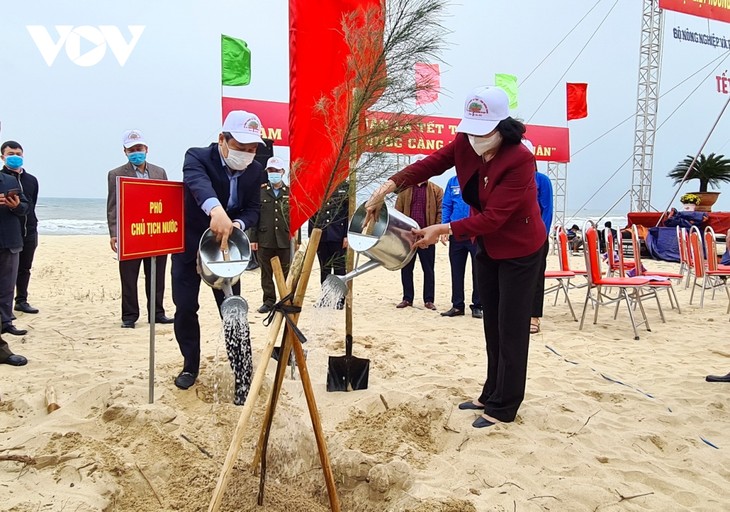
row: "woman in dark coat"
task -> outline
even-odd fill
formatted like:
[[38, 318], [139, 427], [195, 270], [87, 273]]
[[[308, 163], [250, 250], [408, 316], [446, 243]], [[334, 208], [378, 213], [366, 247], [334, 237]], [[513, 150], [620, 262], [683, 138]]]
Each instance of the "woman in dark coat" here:
[[426, 158], [407, 167], [387, 180], [368, 200], [368, 219], [375, 215], [386, 195], [424, 181], [455, 166], [463, 198], [472, 207], [472, 216], [446, 224], [438, 224], [414, 231], [417, 247], [423, 248], [436, 243], [440, 235], [452, 235], [457, 239], [476, 238], [478, 245], [476, 262], [479, 292], [484, 308], [483, 320], [488, 360], [486, 381], [478, 398], [458, 405], [460, 409], [485, 411], [472, 425], [477, 428], [487, 427], [496, 423], [513, 421], [524, 397], [529, 343], [532, 299], [540, 272], [541, 251], [546, 235], [537, 200], [534, 156], [521, 142], [525, 129], [522, 123], [509, 117], [507, 94], [501, 88], [489, 86], [475, 89], [466, 99], [463, 116], [454, 141]]

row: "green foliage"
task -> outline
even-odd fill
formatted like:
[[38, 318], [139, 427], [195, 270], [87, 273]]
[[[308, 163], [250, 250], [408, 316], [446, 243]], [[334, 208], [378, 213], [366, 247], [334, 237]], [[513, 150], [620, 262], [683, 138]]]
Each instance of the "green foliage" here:
[[[725, 182], [730, 182], [730, 159], [726, 159], [724, 155], [716, 155], [713, 153], [706, 157], [703, 153], [698, 157], [693, 166], [692, 163], [694, 159], [690, 154], [675, 167], [667, 176], [674, 179], [675, 184], [681, 183], [686, 173], [687, 175], [686, 181], [696, 179], [700, 181], [699, 192], [707, 192], [709, 186], [715, 189], [719, 188], [720, 183]], [[688, 174], [687, 172], [691, 165], [691, 169]]]

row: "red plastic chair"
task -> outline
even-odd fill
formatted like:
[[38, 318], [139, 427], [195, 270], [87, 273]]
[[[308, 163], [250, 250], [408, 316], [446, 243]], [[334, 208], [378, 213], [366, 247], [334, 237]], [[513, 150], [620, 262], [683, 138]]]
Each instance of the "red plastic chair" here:
[[[637, 277], [633, 278], [617, 277], [604, 277], [601, 268], [597, 232], [593, 223], [586, 223], [584, 231], [584, 253], [589, 283], [585, 300], [579, 329], [582, 330], [589, 302], [594, 306], [594, 324], [597, 323], [599, 306], [616, 303], [617, 308], [613, 318], [617, 315], [618, 307], [622, 301], [626, 303], [634, 334], [634, 339], [639, 340], [637, 326], [645, 325], [647, 332], [651, 330], [641, 299], [640, 289], [650, 283], [649, 279]], [[643, 321], [637, 324], [634, 315], [633, 307], [636, 303], [642, 315]], [[618, 289], [618, 297], [612, 297], [605, 293], [606, 289]]]
[[554, 304], [556, 306], [559, 293], [562, 290], [574, 321], [578, 321], [568, 294], [570, 280], [577, 275], [571, 271], [555, 270], [557, 271], [546, 270], [544, 275], [545, 279], [553, 279], [557, 281], [555, 285], [545, 288], [544, 295], [548, 295], [554, 292], [556, 294]]
[[687, 229], [677, 226], [677, 245], [679, 248], [679, 273], [687, 277], [684, 286], [686, 289], [689, 285], [690, 277], [694, 272], [694, 266], [692, 263], [692, 256], [689, 249], [689, 243], [687, 240]]
[[[587, 278], [587, 270], [571, 269], [569, 261], [569, 255], [567, 235], [563, 226], [557, 226], [557, 233], [560, 271], [572, 272], [577, 276], [582, 276]], [[577, 285], [569, 281], [567, 286], [570, 288], [581, 288], [587, 286], [587, 281], [585, 284]], [[556, 295], [556, 302], [557, 300], [557, 293]]]
[[606, 246], [608, 266], [607, 276], [611, 278], [614, 274], [618, 274], [618, 277], [626, 277], [625, 272], [635, 267], [635, 262], [632, 260], [624, 258], [623, 249], [623, 245], [621, 239], [617, 240], [614, 239], [611, 229], [604, 229], [604, 238], [606, 242]]
[[[632, 224], [631, 229], [632, 246], [634, 255], [635, 267], [635, 273], [636, 277], [648, 277], [651, 281], [648, 286], [660, 289], [664, 287], [667, 291], [672, 309], [676, 306], [677, 310], [681, 315], [681, 311], [671, 279], [675, 279], [681, 282], [684, 276], [682, 274], [662, 271], [648, 270], [645, 271], [641, 260], [641, 250], [637, 226]], [[658, 280], [652, 280], [652, 277], [661, 278]], [[660, 308], [662, 319], [664, 320], [663, 313]]]
[[[716, 253], [716, 244], [714, 238], [714, 231], [708, 227], [705, 232], [705, 241], [710, 258], [705, 258], [702, 245], [702, 239], [698, 226], [692, 226], [690, 233], [690, 246], [695, 269], [691, 295], [690, 296], [690, 305], [692, 303], [696, 285], [701, 287], [700, 307], [703, 307], [705, 290], [712, 289], [714, 299], [714, 290], [722, 285], [725, 289], [730, 301], [730, 288], [728, 288], [727, 277], [730, 277], [730, 268], [724, 266], [720, 267], [717, 262]], [[725, 280], [720, 278], [725, 276]], [[697, 280], [701, 280], [700, 284]]]

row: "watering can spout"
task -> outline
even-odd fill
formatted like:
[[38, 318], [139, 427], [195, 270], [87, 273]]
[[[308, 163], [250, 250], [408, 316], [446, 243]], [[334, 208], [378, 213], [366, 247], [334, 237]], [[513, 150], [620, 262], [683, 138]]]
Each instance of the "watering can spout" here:
[[382, 265], [380, 262], [371, 260], [345, 275], [341, 276], [332, 274], [327, 277], [322, 285], [322, 302], [333, 305], [336, 304], [347, 295], [348, 291], [347, 283], [353, 279], [369, 271]]

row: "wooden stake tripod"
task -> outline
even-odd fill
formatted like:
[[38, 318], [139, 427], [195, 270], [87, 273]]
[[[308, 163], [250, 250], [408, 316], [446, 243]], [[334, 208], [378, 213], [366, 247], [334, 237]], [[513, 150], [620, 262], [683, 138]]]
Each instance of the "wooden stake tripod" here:
[[[268, 342], [264, 349], [245, 404], [238, 422], [208, 510], [214, 512], [219, 510], [232, 469], [239, 452], [246, 426], [250, 417], [264, 377], [283, 319], [283, 314], [277, 313], [270, 329]], [[280, 354], [280, 361], [287, 361], [292, 347], [298, 365], [317, 444], [329, 497], [330, 507], [333, 512], [340, 512], [339, 503], [325, 441], [302, 346], [290, 328], [287, 331]], [[272, 266], [281, 298], [288, 296], [291, 289], [296, 288], [296, 292], [292, 301], [293, 306], [298, 307], [302, 305], [321, 234], [321, 229], [316, 229], [311, 234], [299, 279], [294, 277], [295, 272], [290, 272], [287, 282], [284, 282], [282, 269], [277, 258], [272, 259]], [[261, 437], [267, 437], [273, 412], [271, 405], [276, 403], [279, 395], [273, 391], [267, 410]], [[276, 376], [275, 388], [280, 387], [286, 365], [282, 363]], [[260, 440], [255, 459], [257, 461], [263, 445]], [[291, 318], [295, 326], [300, 314], [296, 313]]]

